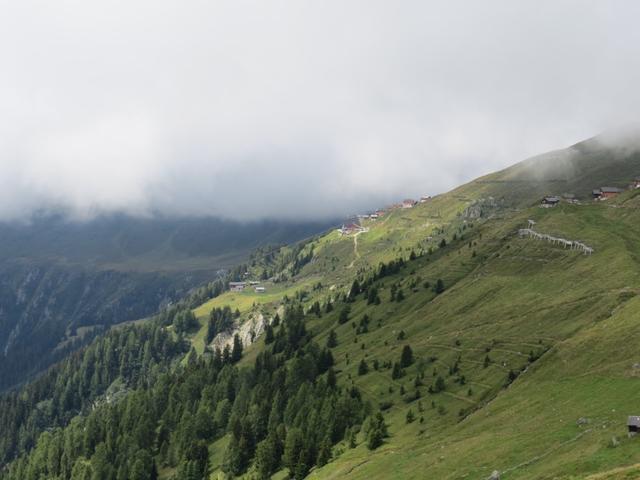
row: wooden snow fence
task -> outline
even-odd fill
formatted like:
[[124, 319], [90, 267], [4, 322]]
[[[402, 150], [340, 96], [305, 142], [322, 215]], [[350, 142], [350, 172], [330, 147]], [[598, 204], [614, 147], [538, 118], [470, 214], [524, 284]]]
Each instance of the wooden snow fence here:
[[531, 228], [519, 229], [518, 233], [521, 238], [532, 238], [536, 240], [546, 241], [554, 245], [559, 245], [566, 249], [577, 250], [587, 255], [591, 255], [594, 251], [594, 249], [581, 242], [574, 240], [570, 240], [550, 235], [537, 232]]

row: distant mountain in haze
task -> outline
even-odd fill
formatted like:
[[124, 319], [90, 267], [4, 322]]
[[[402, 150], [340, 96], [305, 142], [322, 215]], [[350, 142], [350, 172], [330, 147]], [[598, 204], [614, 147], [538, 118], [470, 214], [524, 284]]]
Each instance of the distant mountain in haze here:
[[[256, 250], [236, 276], [249, 279], [215, 296], [191, 295], [152, 318], [111, 329], [12, 395], [0, 395], [0, 478], [156, 478], [166, 480], [201, 478], [281, 478], [348, 479], [429, 478], [598, 479], [640, 478], [640, 452], [634, 432], [637, 427], [639, 358], [636, 346], [640, 294], [640, 153], [627, 142], [613, 143], [602, 137], [529, 159], [436, 196], [389, 207], [373, 216], [361, 216], [352, 228], [335, 229], [280, 248]], [[591, 191], [606, 186], [617, 187], [606, 200], [595, 200]], [[125, 247], [122, 258], [143, 258]], [[550, 205], [542, 200], [547, 196], [559, 197]]]
[[112, 215], [85, 222], [72, 222], [59, 215], [36, 218], [27, 223], [0, 223], [0, 390], [23, 380], [30, 374], [39, 371], [77, 345], [110, 325], [147, 316], [157, 311], [160, 306], [185, 295], [191, 288], [215, 279], [220, 271], [244, 260], [249, 252], [260, 246], [294, 242], [325, 230], [333, 223], [328, 221], [286, 222], [272, 220], [244, 223], [214, 218], [134, 218], [122, 215]]

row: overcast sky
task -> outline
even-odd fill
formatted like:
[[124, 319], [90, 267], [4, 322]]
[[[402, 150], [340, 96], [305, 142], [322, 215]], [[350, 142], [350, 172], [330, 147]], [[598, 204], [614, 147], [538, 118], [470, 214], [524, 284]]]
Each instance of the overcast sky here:
[[63, 208], [78, 218], [108, 212], [220, 215], [236, 218], [282, 217], [293, 218], [341, 215], [377, 206], [394, 199], [441, 192], [480, 175], [550, 149], [564, 147], [609, 128], [636, 120], [640, 107], [640, 1], [442, 1], [289, 1], [41, 0], [0, 0], [0, 219], [24, 218], [36, 210]]

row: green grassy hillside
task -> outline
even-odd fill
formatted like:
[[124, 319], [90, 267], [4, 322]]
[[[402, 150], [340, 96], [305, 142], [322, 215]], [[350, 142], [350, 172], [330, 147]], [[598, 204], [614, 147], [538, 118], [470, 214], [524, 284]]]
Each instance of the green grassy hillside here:
[[[425, 424], [404, 424], [407, 409], [418, 410], [414, 402], [407, 404], [398, 398], [392, 399], [399, 410], [388, 413], [393, 435], [386, 446], [372, 454], [361, 446], [315, 473], [318, 478], [339, 478], [349, 472], [351, 478], [426, 478], [482, 478], [495, 470], [504, 471], [502, 478], [582, 478], [588, 474], [640, 461], [636, 439], [626, 440], [626, 416], [638, 411], [638, 372], [634, 365], [640, 357], [631, 339], [638, 333], [639, 280], [637, 212], [631, 201], [625, 206], [570, 206], [542, 212], [525, 212], [538, 219], [538, 229], [573, 238], [579, 236], [596, 247], [595, 255], [586, 256], [532, 240], [523, 240], [508, 234], [521, 222], [513, 220], [512, 228], [501, 231], [480, 252], [490, 257], [438, 298], [427, 303], [407, 297], [406, 314], [394, 313], [392, 330], [404, 329], [407, 333], [406, 342], [390, 342], [389, 356], [397, 355], [400, 344], [409, 343], [422, 358], [437, 357], [435, 369], [445, 373], [457, 361], [473, 393], [465, 396], [465, 389], [454, 382], [457, 375], [448, 376], [445, 394], [423, 395]], [[354, 378], [375, 387], [374, 398], [387, 397], [385, 389], [390, 377], [376, 374], [374, 378]], [[507, 389], [507, 370], [524, 371]], [[428, 407], [432, 400], [448, 411], [443, 416]], [[464, 253], [451, 252], [443, 264]], [[380, 337], [390, 338], [394, 332], [380, 331]], [[482, 360], [487, 355], [492, 363], [485, 369]], [[375, 347], [375, 339], [363, 340]], [[350, 354], [358, 358], [357, 349]]]
[[[639, 155], [622, 156], [591, 141], [564, 152], [533, 159], [481, 179], [411, 209], [395, 210], [381, 219], [364, 223], [370, 231], [344, 237], [335, 231], [307, 243], [314, 259], [284, 285], [266, 283], [269, 294], [228, 293], [195, 310], [205, 326], [208, 311], [215, 305], [229, 305], [247, 315], [256, 310], [273, 315], [281, 295], [304, 291], [305, 305], [336, 299], [348, 290], [354, 278], [366, 279], [382, 262], [416, 253], [419, 258], [408, 262], [398, 273], [376, 281], [381, 304], [368, 304], [361, 294], [350, 306], [349, 322], [339, 324], [340, 307], [308, 322], [318, 342], [324, 345], [330, 329], [337, 333], [338, 345], [333, 350], [341, 383], [357, 385], [375, 407], [383, 410], [391, 435], [380, 449], [368, 451], [361, 433], [356, 448], [336, 447], [331, 463], [312, 472], [311, 478], [486, 478], [496, 469], [505, 478], [582, 478], [603, 471], [603, 478], [632, 475], [635, 467], [619, 468], [640, 462], [640, 440], [626, 438], [626, 416], [639, 413], [640, 354], [633, 339], [640, 330], [638, 311], [640, 304], [640, 198], [634, 190], [608, 202], [593, 203], [589, 198], [591, 190], [605, 184], [625, 186], [640, 172]], [[585, 243], [596, 250], [592, 256], [541, 241], [517, 237], [517, 230], [526, 226], [528, 218], [534, 220], [536, 231]], [[544, 210], [537, 206], [540, 195], [574, 192], [583, 202]], [[399, 360], [403, 345], [410, 345], [417, 360], [394, 380], [390, 365]], [[428, 393], [438, 376], [444, 380], [445, 391]], [[437, 296], [432, 288], [438, 278], [444, 280], [445, 292]], [[403, 301], [390, 301], [392, 288], [403, 290]], [[259, 340], [245, 357], [251, 359], [264, 346]], [[362, 359], [368, 364], [368, 374], [357, 374]], [[482, 206], [482, 216], [472, 214], [474, 204]], [[410, 410], [416, 420], [406, 422]], [[366, 334], [361, 326], [368, 316]]]
[[[232, 477], [231, 472], [244, 478], [383, 479], [486, 479], [498, 472], [501, 479], [627, 479], [640, 477], [640, 438], [627, 436], [626, 416], [640, 414], [640, 358], [635, 339], [640, 331], [640, 190], [628, 190], [604, 203], [590, 200], [590, 190], [605, 185], [625, 187], [640, 173], [640, 155], [591, 140], [562, 151], [537, 157], [467, 184], [409, 209], [391, 209], [382, 218], [363, 220], [361, 232], [344, 235], [335, 230], [289, 246], [258, 249], [237, 275], [259, 283], [264, 290], [227, 291], [203, 303], [192, 297], [154, 319], [126, 328], [126, 348], [119, 363], [111, 359], [110, 336], [99, 337], [83, 357], [66, 359], [63, 371], [77, 371], [70, 383], [53, 369], [46, 381], [56, 389], [52, 400], [40, 383], [4, 402], [26, 420], [5, 419], [16, 436], [29, 426], [30, 438], [4, 452], [24, 454], [0, 475], [11, 480], [43, 478], [41, 472], [68, 472], [61, 478], [139, 478], [175, 480]], [[151, 352], [151, 344], [137, 339], [151, 333], [176, 343], [173, 362]], [[580, 200], [541, 209], [542, 195], [572, 193]], [[560, 238], [592, 247], [589, 255], [548, 238]], [[520, 235], [518, 230], [531, 226], [546, 240]], [[64, 462], [43, 461], [63, 451]], [[234, 338], [233, 347], [224, 352], [220, 343]], [[118, 391], [118, 400], [105, 398], [109, 391]], [[84, 405], [82, 410], [66, 408], [66, 403]], [[53, 415], [42, 411], [50, 402]]]

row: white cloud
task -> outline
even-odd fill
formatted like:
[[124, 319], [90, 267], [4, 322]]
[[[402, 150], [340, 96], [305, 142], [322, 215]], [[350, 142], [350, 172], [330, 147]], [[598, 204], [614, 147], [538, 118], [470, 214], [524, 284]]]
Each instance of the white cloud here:
[[640, 12], [637, 2], [553, 1], [518, 2], [324, 1], [139, 1], [89, 2], [80, 0], [0, 2], [0, 106], [0, 218], [14, 218], [42, 208], [62, 208], [81, 218], [105, 211], [123, 211], [141, 215], [159, 211], [172, 214], [221, 215], [238, 218], [326, 216], [351, 212], [395, 198], [443, 191], [461, 182], [543, 151], [564, 146], [610, 127], [636, 119], [640, 98], [636, 86], [640, 78], [640, 34], [633, 23]]

